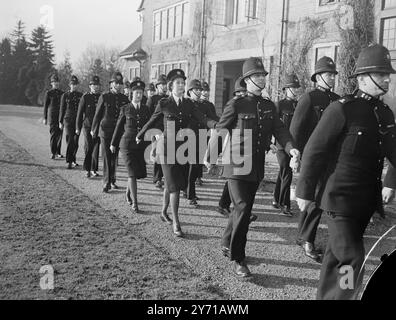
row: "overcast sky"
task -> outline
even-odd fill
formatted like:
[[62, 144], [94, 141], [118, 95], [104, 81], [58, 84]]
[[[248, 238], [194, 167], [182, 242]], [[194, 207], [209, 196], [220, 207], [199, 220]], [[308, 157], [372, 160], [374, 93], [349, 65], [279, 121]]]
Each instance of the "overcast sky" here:
[[[140, 4], [141, 0], [19, 0], [1, 0], [0, 11], [0, 37], [2, 38], [12, 31], [19, 19], [25, 22], [27, 35], [30, 36], [31, 30], [41, 23], [51, 24], [51, 20], [53, 20], [53, 27], [50, 31], [53, 37], [57, 62], [63, 61], [65, 50], [69, 50], [73, 62], [77, 61], [80, 54], [90, 43], [105, 44], [109, 46], [117, 46], [124, 49], [136, 39], [141, 33], [141, 23], [136, 11]], [[53, 19], [48, 14], [53, 10]]]

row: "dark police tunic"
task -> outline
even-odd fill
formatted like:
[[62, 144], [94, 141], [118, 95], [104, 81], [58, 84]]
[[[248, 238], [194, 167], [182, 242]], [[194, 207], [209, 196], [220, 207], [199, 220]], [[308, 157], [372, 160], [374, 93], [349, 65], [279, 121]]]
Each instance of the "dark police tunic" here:
[[319, 206], [328, 213], [329, 235], [329, 241], [324, 258], [318, 292], [318, 299], [346, 299], [352, 296], [354, 290], [342, 290], [339, 285], [340, 276], [339, 269], [343, 265], [352, 266], [355, 274], [355, 288], [357, 288], [357, 277], [364, 258], [363, 234], [372, 215], [376, 211], [383, 213], [383, 209], [381, 193], [382, 187], [381, 178], [385, 156], [388, 158], [392, 165], [396, 166], [396, 132], [394, 116], [390, 108], [377, 99], [359, 91], [354, 95], [348, 96], [333, 103], [329, 106], [307, 144], [303, 158], [301, 174], [298, 183], [296, 193], [298, 198], [309, 200], [315, 200], [315, 189], [321, 176], [325, 173], [325, 183], [322, 187], [324, 192], [319, 202]]
[[[172, 143], [175, 147], [175, 151], [186, 142], [182, 141], [175, 141], [180, 130], [189, 128], [192, 121], [196, 120], [200, 123], [205, 125], [210, 128], [214, 128], [216, 122], [203, 116], [201, 112], [195, 107], [192, 101], [188, 98], [183, 97], [179, 107], [173, 97], [168, 97], [160, 100], [153, 115], [149, 121], [138, 134], [137, 138], [143, 140], [145, 132], [154, 127], [159, 120], [163, 121], [164, 137], [162, 145], [157, 147], [158, 154], [163, 158], [161, 162], [164, 175], [166, 188], [171, 193], [186, 189], [188, 177], [185, 164], [179, 164], [176, 158], [176, 154], [167, 154], [168, 144]], [[171, 132], [174, 124], [176, 132]]]
[[46, 92], [44, 100], [45, 101], [44, 106], [44, 118], [48, 123], [50, 127], [50, 148], [53, 155], [57, 154], [61, 154], [61, 150], [62, 132], [59, 127], [59, 117], [61, 98], [64, 92], [58, 89], [51, 89]]
[[82, 96], [80, 101], [78, 110], [77, 117], [76, 129], [84, 134], [85, 142], [84, 146], [85, 156], [83, 168], [87, 171], [98, 171], [99, 152], [100, 140], [101, 139], [97, 138], [93, 139], [90, 133], [98, 102], [101, 93], [87, 93]]
[[[149, 98], [148, 97], [147, 106], [149, 109], [151, 115], [153, 114], [160, 100], [167, 97], [167, 94], [159, 95], [158, 94], [153, 96]], [[161, 164], [160, 164], [156, 162], [154, 163], [153, 176], [153, 181], [154, 183], [161, 182], [163, 177], [163, 174]], [[163, 124], [161, 121], [154, 126], [158, 128], [162, 131], [163, 131]]]
[[[292, 181], [293, 176], [293, 172], [290, 166], [290, 156], [285, 152], [283, 147], [277, 142], [276, 145], [278, 150], [276, 155], [280, 168], [276, 184], [274, 194], [274, 198], [275, 202], [290, 209], [290, 188]], [[280, 119], [283, 123], [287, 129], [289, 129], [295, 110], [297, 104], [297, 100], [284, 99], [278, 102], [278, 115]]]
[[131, 102], [122, 108], [121, 112], [112, 140], [111, 145], [118, 147], [120, 146], [121, 152], [123, 155], [128, 172], [128, 176], [138, 179], [147, 178], [146, 163], [144, 156], [145, 150], [149, 143], [142, 142], [138, 144], [136, 142], [136, 137], [138, 133], [148, 121], [150, 118], [150, 113], [148, 107], [142, 104], [137, 111]]
[[121, 93], [108, 92], [101, 95], [98, 102], [96, 111], [92, 125], [93, 137], [100, 136], [102, 145], [103, 162], [104, 170], [104, 182], [106, 186], [110, 186], [110, 184], [116, 182], [116, 163], [117, 153], [113, 154], [110, 150], [111, 142], [118, 119], [120, 114], [121, 108], [129, 103], [128, 97]]
[[[219, 122], [216, 126], [216, 129], [226, 129], [230, 132], [231, 138], [225, 149], [223, 156], [223, 162], [226, 163], [223, 176], [228, 179], [228, 185], [234, 209], [229, 219], [228, 224], [223, 236], [223, 244], [230, 245], [231, 260], [239, 262], [245, 260], [245, 249], [250, 218], [256, 192], [260, 182], [264, 176], [265, 155], [272, 135], [284, 146], [288, 153], [292, 148], [292, 139], [288, 131], [284, 126], [277, 115], [276, 108], [273, 102], [264, 99], [260, 96], [249, 95], [245, 97], [239, 97], [231, 100], [227, 105]], [[234, 161], [232, 154], [244, 154], [244, 165], [250, 162], [252, 167], [246, 172], [238, 172], [241, 165]], [[247, 130], [251, 130], [252, 136], [247, 135]], [[229, 234], [231, 234], [231, 242], [229, 243]], [[252, 148], [249, 151], [249, 143]]]
[[71, 163], [76, 162], [76, 156], [78, 148], [78, 138], [79, 138], [76, 134], [76, 122], [79, 103], [83, 93], [77, 91], [73, 92], [70, 91], [63, 94], [61, 100], [60, 112], [59, 117], [59, 123], [64, 124], [66, 136], [67, 151], [66, 152], [66, 162]]
[[[299, 100], [292, 119], [290, 127], [290, 132], [295, 142], [297, 147], [300, 152], [304, 153], [304, 149], [308, 140], [321, 118], [324, 111], [331, 102], [336, 101], [339, 97], [338, 95], [328, 90], [319, 87], [314, 90], [303, 95]], [[322, 211], [313, 203], [305, 212], [301, 213], [299, 220], [298, 233], [298, 238], [309, 243], [314, 243], [315, 241], [317, 229], [320, 222]], [[316, 197], [320, 197], [319, 193]]]

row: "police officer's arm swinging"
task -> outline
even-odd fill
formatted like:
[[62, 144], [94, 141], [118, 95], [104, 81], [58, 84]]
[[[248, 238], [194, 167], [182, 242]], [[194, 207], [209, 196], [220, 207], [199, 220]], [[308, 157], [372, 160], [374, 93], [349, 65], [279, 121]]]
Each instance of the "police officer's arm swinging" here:
[[110, 149], [112, 153], [115, 153], [116, 151], [119, 146], [122, 135], [123, 135], [126, 121], [126, 117], [125, 108], [127, 107], [123, 107], [121, 110], [119, 118], [115, 129], [111, 143]]
[[99, 99], [98, 102], [97, 108], [95, 114], [92, 125], [91, 136], [94, 138], [96, 138], [98, 134], [99, 130], [99, 126], [104, 114], [105, 106], [104, 95], [102, 94]]

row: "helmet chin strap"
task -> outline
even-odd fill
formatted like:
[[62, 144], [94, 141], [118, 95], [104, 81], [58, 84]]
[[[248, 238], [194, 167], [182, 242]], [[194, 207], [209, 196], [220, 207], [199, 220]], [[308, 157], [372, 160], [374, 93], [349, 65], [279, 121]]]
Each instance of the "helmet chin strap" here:
[[324, 79], [322, 76], [322, 74], [319, 74], [319, 75], [321, 79], [325, 84], [326, 85], [328, 90], [331, 90], [332, 88]]
[[368, 73], [368, 75], [372, 82], [385, 94], [388, 92], [376, 82], [371, 75], [371, 74]]
[[250, 75], [249, 78], [254, 85], [261, 91], [266, 87], [264, 86], [265, 87], [261, 87], [254, 82], [251, 77]]
[[292, 94], [293, 98], [296, 98], [296, 94], [294, 94], [294, 93], [291, 89], [290, 87], [287, 88], [288, 92], [290, 92]]

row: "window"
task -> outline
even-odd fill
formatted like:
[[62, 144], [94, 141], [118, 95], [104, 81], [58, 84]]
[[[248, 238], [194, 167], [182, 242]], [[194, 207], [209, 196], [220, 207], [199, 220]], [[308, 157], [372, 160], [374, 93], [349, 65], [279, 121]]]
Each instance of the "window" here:
[[319, 6], [322, 6], [334, 4], [340, 2], [340, 0], [319, 0]]
[[396, 17], [390, 17], [381, 20], [381, 24], [380, 37], [382, 45], [383, 45], [389, 49], [392, 50], [392, 49], [396, 49]]
[[382, 0], [382, 10], [390, 8], [392, 8], [396, 7], [396, 0]]
[[[226, 0], [225, 15], [225, 25], [232, 25], [244, 23], [258, 18], [258, 12], [257, 7], [258, 5], [257, 0]], [[261, 6], [264, 6], [264, 1], [262, 1]]]
[[154, 42], [171, 39], [183, 36], [189, 33], [188, 27], [189, 15], [189, 2], [182, 2], [173, 6], [158, 10], [154, 12], [153, 25], [154, 23], [153, 30], [154, 33], [153, 38]]
[[182, 69], [186, 74], [186, 76], [188, 72], [187, 67], [188, 66], [186, 61], [181, 61], [177, 62], [169, 62], [158, 64], [153, 64], [151, 68], [151, 73], [150, 77], [151, 81], [155, 82], [158, 78], [160, 74], [167, 74], [173, 69]]
[[140, 71], [140, 67], [133, 67], [129, 68], [129, 80], [132, 81], [132, 79], [136, 77], [140, 77], [141, 76]]

